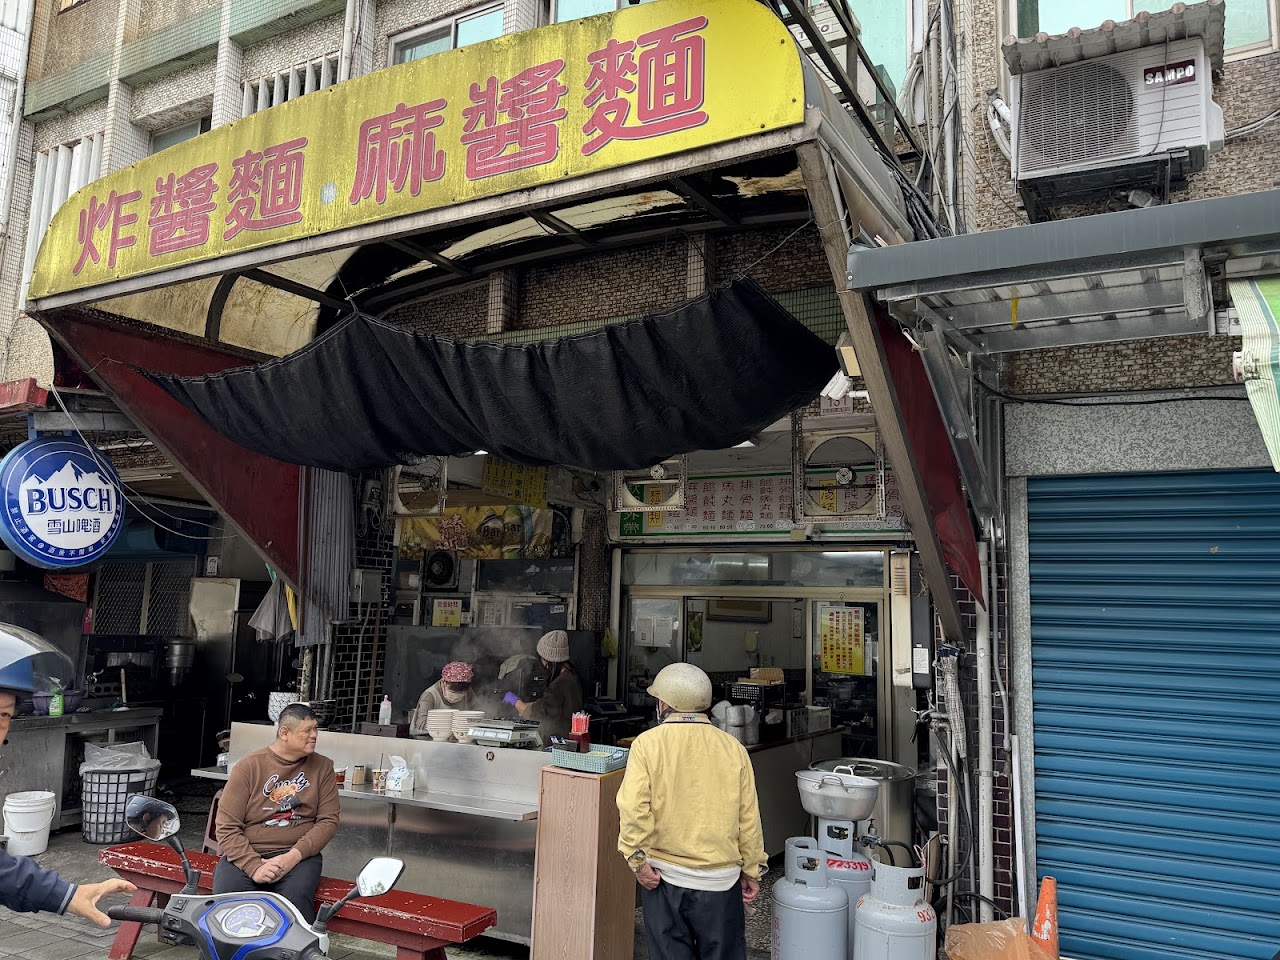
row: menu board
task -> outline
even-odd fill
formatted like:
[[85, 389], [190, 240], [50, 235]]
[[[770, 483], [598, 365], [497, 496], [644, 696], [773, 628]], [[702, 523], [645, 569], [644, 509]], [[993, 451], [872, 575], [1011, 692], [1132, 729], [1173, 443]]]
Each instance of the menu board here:
[[866, 652], [863, 608], [832, 604], [819, 604], [819, 636], [821, 669], [823, 673], [862, 676], [867, 675]]
[[[693, 476], [687, 481], [685, 503], [682, 509], [663, 512], [622, 512], [618, 518], [618, 536], [622, 539], [686, 538], [692, 536], [753, 539], [779, 539], [788, 537], [795, 526], [793, 480], [791, 474], [762, 473], [725, 476]], [[901, 498], [891, 471], [886, 476], [886, 518], [871, 517], [815, 525], [829, 533], [861, 533], [905, 536], [907, 528], [901, 507]], [[818, 505], [832, 511], [851, 505], [842, 502], [843, 492], [838, 490], [833, 479], [819, 479], [821, 490], [815, 494]]]
[[482, 492], [503, 497], [515, 503], [535, 507], [547, 507], [548, 471], [546, 467], [531, 467], [515, 464], [488, 454], [483, 465], [482, 478]]

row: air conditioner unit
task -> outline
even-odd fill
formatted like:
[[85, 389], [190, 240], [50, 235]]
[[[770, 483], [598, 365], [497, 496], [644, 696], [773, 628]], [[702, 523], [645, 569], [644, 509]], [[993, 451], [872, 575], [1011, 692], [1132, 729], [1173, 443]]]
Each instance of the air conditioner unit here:
[[1200, 37], [1148, 46], [1057, 67], [1025, 72], [1013, 78], [1014, 130], [1014, 172], [1021, 188], [1030, 187], [1044, 197], [1059, 199], [1141, 183], [1157, 174], [1163, 182], [1166, 167], [1174, 180], [1204, 169], [1208, 156], [1222, 147], [1224, 132], [1221, 108], [1213, 101], [1209, 61]]

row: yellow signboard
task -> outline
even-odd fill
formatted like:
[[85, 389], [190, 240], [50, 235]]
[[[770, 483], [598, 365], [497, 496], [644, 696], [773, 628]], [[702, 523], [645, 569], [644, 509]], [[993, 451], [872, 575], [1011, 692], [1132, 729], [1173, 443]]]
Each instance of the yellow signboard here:
[[863, 607], [847, 607], [842, 604], [819, 604], [819, 633], [821, 660], [821, 669], [824, 673], [860, 676], [868, 675], [864, 629]]
[[769, 10], [755, 0], [664, 0], [607, 14], [511, 35], [382, 70], [282, 104], [168, 149], [88, 185], [61, 206], [44, 237], [31, 284], [32, 300], [169, 268], [572, 178], [798, 124], [803, 120], [804, 98], [799, 55], [792, 36]]

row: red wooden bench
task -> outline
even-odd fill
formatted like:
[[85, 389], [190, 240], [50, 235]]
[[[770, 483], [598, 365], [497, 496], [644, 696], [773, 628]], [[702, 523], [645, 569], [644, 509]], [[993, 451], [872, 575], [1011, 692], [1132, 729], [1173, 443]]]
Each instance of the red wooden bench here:
[[[328, 931], [396, 946], [398, 960], [446, 960], [446, 945], [465, 943], [496, 924], [496, 909], [408, 892], [394, 890], [376, 898], [352, 900], [329, 922]], [[185, 884], [179, 856], [171, 848], [144, 840], [101, 849], [98, 860], [138, 888], [130, 901], [133, 906], [162, 908]], [[122, 921], [109, 953], [110, 960], [129, 960], [141, 935], [142, 924]], [[350, 882], [322, 877], [317, 890], [317, 906], [335, 903], [354, 886]], [[213, 871], [218, 857], [196, 852], [187, 853], [191, 863], [201, 874], [200, 892], [211, 892]]]

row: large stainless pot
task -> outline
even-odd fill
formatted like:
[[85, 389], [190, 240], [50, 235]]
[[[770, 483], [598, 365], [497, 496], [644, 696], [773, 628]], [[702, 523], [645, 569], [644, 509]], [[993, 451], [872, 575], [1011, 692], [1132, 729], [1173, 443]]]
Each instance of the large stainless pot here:
[[908, 766], [884, 760], [866, 758], [839, 757], [820, 760], [809, 765], [811, 770], [832, 773], [839, 767], [842, 773], [851, 770], [853, 775], [880, 782], [879, 794], [872, 814], [878, 835], [885, 839], [911, 843], [913, 830], [913, 813], [915, 770]]

